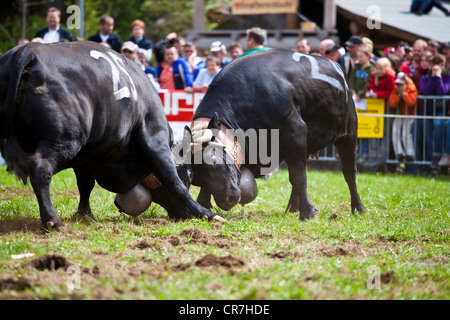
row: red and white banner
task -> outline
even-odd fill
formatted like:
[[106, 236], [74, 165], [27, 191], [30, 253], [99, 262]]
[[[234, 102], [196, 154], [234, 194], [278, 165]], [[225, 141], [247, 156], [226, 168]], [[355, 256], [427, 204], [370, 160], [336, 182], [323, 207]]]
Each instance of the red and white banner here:
[[174, 133], [175, 141], [181, 141], [183, 136], [183, 132], [185, 125], [190, 126], [194, 113], [204, 96], [206, 92], [198, 92], [188, 93], [182, 90], [171, 90], [169, 91], [159, 93], [164, 109], [167, 118]]

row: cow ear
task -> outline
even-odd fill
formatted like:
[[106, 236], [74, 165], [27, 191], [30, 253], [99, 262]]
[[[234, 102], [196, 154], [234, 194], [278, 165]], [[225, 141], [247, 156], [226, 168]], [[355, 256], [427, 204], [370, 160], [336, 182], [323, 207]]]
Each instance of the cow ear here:
[[215, 113], [213, 117], [211, 119], [209, 123], [207, 128], [209, 129], [213, 129], [220, 130], [220, 122], [219, 117], [217, 113]]

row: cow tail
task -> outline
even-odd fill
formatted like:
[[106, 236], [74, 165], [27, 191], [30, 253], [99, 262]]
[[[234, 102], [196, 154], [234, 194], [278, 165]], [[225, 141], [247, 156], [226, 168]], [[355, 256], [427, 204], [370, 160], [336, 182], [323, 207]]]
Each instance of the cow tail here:
[[21, 148], [16, 138], [13, 117], [15, 107], [19, 88], [23, 73], [26, 67], [36, 58], [35, 53], [28, 49], [26, 45], [14, 53], [11, 57], [10, 65], [11, 67], [9, 82], [9, 88], [7, 95], [5, 106], [7, 111], [6, 134], [5, 158], [7, 165], [7, 170], [13, 172], [26, 184], [29, 171], [25, 161], [29, 155]]

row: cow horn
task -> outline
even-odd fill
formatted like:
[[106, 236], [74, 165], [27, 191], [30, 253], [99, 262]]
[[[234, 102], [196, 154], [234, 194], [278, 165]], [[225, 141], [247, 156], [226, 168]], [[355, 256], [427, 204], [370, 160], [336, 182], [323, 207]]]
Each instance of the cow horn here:
[[213, 134], [211, 130], [209, 129], [204, 129], [206, 130], [202, 130], [194, 134], [192, 139], [194, 144], [203, 144], [210, 141], [213, 137]]

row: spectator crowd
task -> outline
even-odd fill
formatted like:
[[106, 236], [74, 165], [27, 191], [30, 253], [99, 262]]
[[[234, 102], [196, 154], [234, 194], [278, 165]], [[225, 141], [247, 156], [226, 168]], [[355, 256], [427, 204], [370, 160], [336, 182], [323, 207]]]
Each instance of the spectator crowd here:
[[[377, 165], [386, 168], [385, 160], [390, 157], [399, 160], [395, 171], [404, 172], [405, 164], [414, 160], [427, 161], [432, 163], [427, 174], [436, 174], [440, 168], [450, 166], [450, 120], [445, 118], [450, 116], [450, 101], [439, 97], [450, 95], [450, 42], [442, 43], [417, 39], [412, 45], [405, 41], [399, 42], [376, 55], [372, 39], [352, 35], [342, 46], [329, 39], [323, 39], [320, 43], [317, 52], [313, 52], [307, 38], [299, 38], [292, 50], [307, 54], [320, 55], [336, 62], [342, 66], [355, 103], [367, 98], [385, 99], [385, 113], [393, 116], [385, 119], [384, 139], [361, 139], [359, 144], [363, 162], [370, 166]], [[108, 15], [100, 17], [98, 32], [88, 37], [89, 41], [97, 42], [120, 53], [125, 57], [135, 61], [147, 75], [157, 91], [172, 90], [183, 90], [187, 92], [206, 91], [209, 85], [220, 70], [233, 60], [243, 56], [266, 51], [272, 49], [265, 46], [266, 36], [262, 29], [256, 27], [246, 30], [245, 48], [238, 43], [233, 43], [227, 47], [222, 41], [212, 41], [207, 56], [199, 56], [195, 44], [172, 32], [153, 45], [152, 41], [145, 37], [146, 24], [141, 20], [135, 20], [130, 25], [130, 37], [124, 43], [114, 31], [114, 18]], [[37, 31], [33, 42], [49, 43], [73, 40], [69, 31], [60, 26], [61, 14], [57, 8], [50, 8], [47, 13], [47, 27]], [[19, 44], [29, 41], [23, 38]], [[427, 99], [417, 99], [425, 95]], [[390, 151], [391, 155], [384, 154]]]

